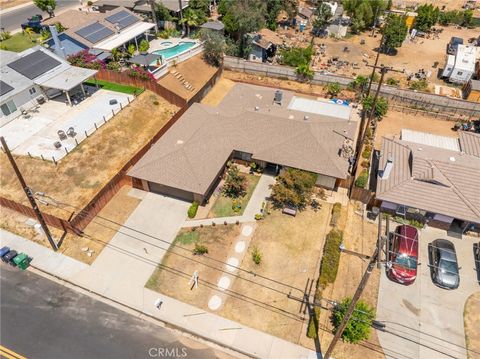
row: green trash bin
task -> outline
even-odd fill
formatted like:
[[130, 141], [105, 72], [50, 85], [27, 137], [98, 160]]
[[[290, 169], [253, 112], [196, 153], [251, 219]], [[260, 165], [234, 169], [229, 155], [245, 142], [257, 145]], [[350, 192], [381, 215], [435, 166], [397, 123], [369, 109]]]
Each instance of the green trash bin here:
[[13, 260], [14, 262], [17, 266], [19, 268], [22, 270], [24, 270], [28, 267], [30, 262], [30, 258], [24, 253], [19, 253]]

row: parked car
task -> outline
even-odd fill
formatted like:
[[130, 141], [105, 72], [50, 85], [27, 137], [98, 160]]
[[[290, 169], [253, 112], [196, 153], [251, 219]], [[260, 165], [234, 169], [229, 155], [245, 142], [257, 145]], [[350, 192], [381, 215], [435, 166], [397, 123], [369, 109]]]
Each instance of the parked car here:
[[477, 280], [480, 285], [480, 242], [477, 243], [474, 243], [473, 245], [474, 261], [477, 274]]
[[13, 266], [16, 266], [16, 264], [13, 260], [17, 255], [18, 254], [17, 251], [13, 250], [10, 251], [2, 257], [2, 259], [4, 262], [9, 264]]
[[447, 45], [447, 54], [454, 55], [455, 55], [458, 48], [458, 45], [463, 45], [463, 39], [458, 37], [452, 37], [450, 41]]
[[417, 275], [418, 257], [418, 232], [416, 228], [408, 225], [400, 225], [397, 226], [389, 247], [389, 259], [387, 269], [387, 276], [392, 280], [401, 284], [408, 285], [412, 284], [415, 280]]
[[438, 286], [445, 289], [454, 289], [458, 288], [460, 280], [458, 263], [454, 245], [452, 242], [444, 239], [437, 239], [428, 245], [430, 266], [431, 271], [432, 281]]

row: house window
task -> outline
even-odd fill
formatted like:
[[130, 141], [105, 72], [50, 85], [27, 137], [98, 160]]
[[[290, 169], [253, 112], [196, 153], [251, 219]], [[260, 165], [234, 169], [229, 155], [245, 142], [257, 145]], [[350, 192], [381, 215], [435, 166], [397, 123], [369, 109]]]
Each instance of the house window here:
[[399, 205], [396, 210], [396, 215], [405, 216], [407, 208], [403, 205]]
[[2, 112], [5, 116], [7, 116], [16, 111], [17, 109], [12, 99], [4, 104], [1, 105], [0, 108]]
[[463, 72], [462, 71], [458, 71], [457, 74], [458, 76], [462, 76], [463, 74]]
[[32, 87], [33, 88], [29, 89], [29, 93], [32, 95], [36, 93], [36, 89]]

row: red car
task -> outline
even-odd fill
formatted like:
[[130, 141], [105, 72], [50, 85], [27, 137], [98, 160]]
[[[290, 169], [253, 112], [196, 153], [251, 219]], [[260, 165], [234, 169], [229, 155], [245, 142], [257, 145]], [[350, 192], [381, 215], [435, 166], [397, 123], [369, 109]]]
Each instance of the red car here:
[[417, 275], [418, 251], [418, 232], [416, 228], [408, 225], [397, 225], [390, 247], [390, 252], [387, 270], [387, 276], [392, 280], [401, 284], [408, 285], [412, 284], [415, 280]]

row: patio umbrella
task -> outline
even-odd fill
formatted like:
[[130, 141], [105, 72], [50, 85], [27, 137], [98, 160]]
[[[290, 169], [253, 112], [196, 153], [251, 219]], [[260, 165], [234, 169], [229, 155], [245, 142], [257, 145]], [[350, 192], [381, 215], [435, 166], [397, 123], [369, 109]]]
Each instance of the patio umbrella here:
[[161, 58], [163, 56], [150, 53], [140, 53], [140, 54], [133, 57], [127, 60], [130, 63], [143, 66], [146, 67], [153, 63], [156, 64], [157, 62], [161, 64], [162, 63]]

